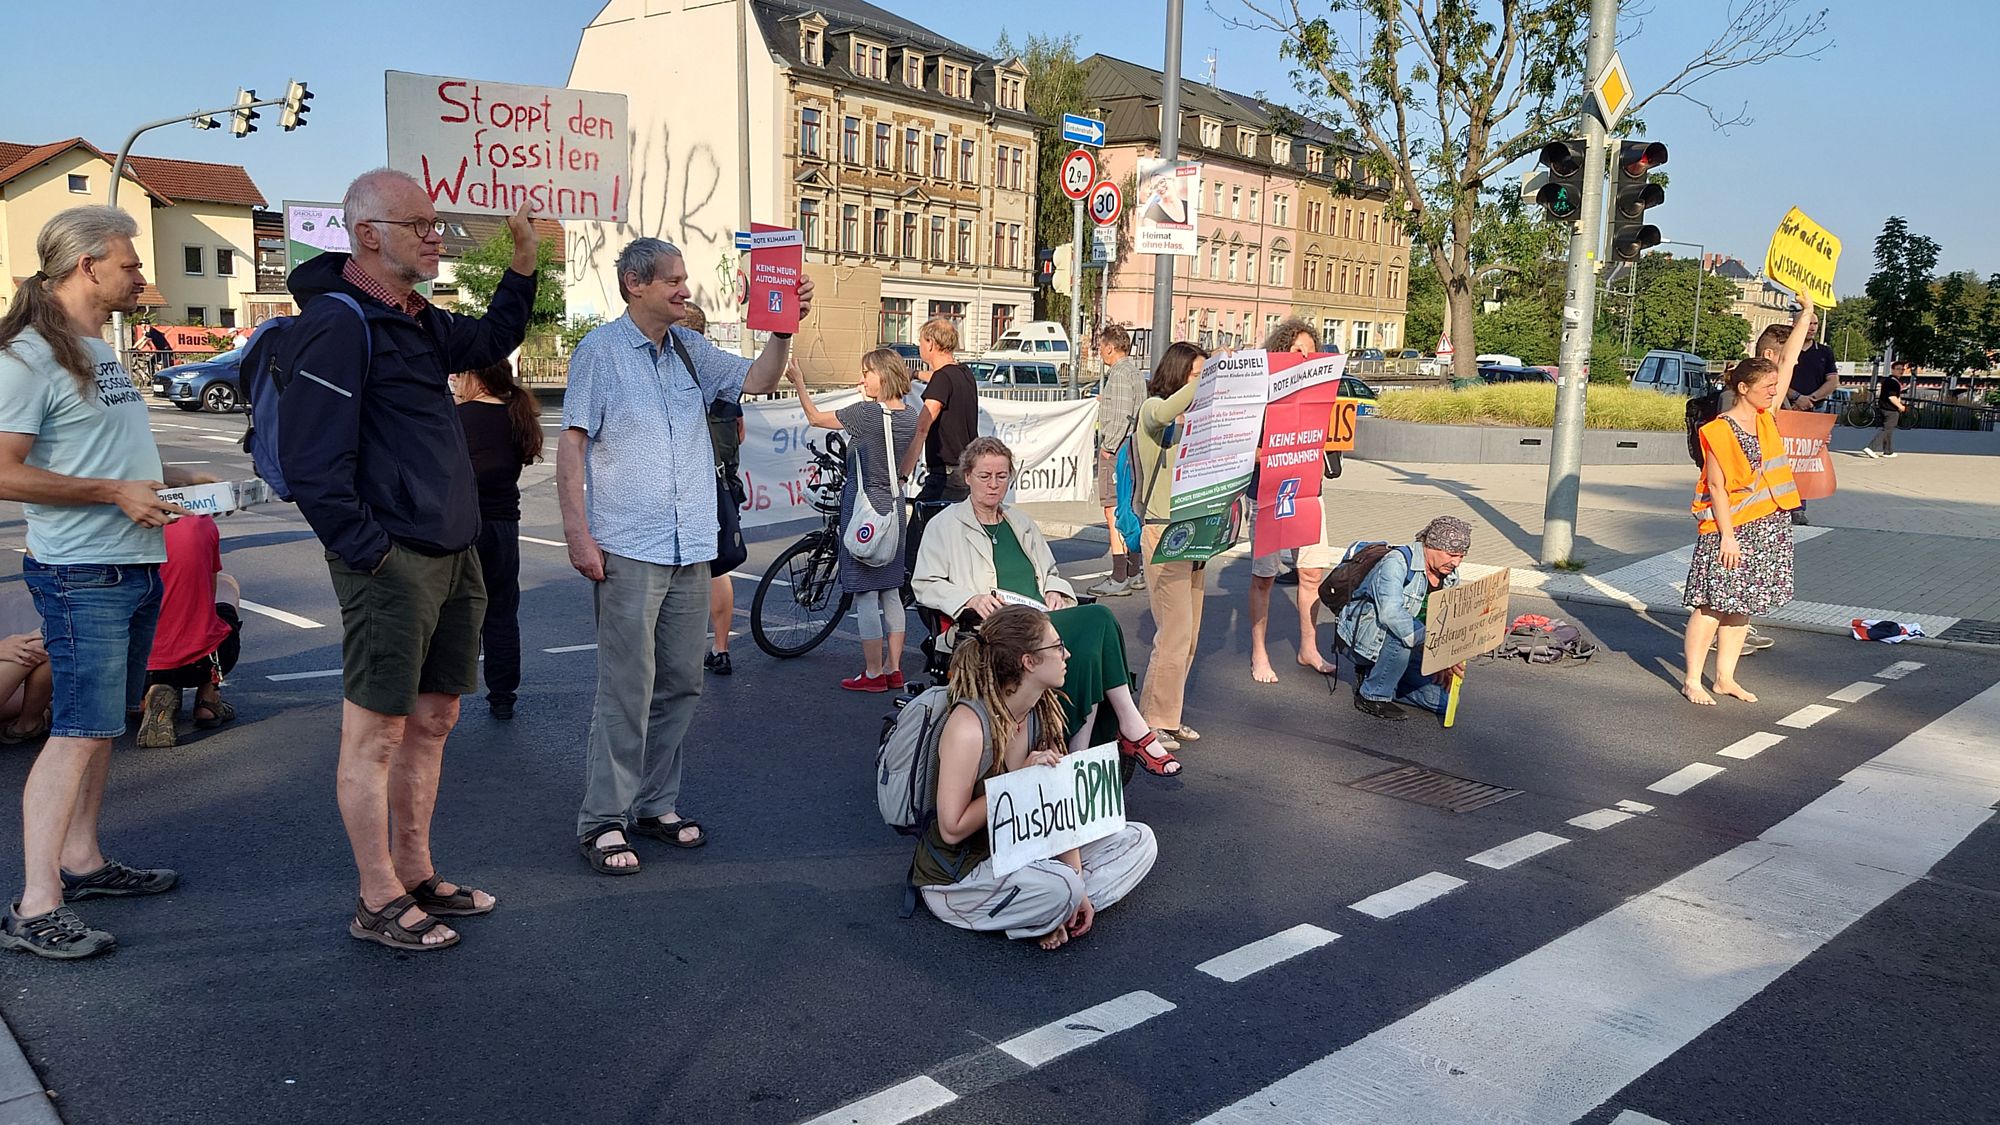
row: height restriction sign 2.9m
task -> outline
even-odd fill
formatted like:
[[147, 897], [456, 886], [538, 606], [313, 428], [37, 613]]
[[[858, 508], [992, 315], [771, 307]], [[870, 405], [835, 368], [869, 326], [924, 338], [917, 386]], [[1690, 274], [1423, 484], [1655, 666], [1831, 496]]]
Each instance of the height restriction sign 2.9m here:
[[1096, 161], [1087, 149], [1078, 148], [1069, 153], [1065, 158], [1060, 171], [1060, 186], [1067, 198], [1082, 201], [1090, 192], [1090, 188], [1096, 177]]

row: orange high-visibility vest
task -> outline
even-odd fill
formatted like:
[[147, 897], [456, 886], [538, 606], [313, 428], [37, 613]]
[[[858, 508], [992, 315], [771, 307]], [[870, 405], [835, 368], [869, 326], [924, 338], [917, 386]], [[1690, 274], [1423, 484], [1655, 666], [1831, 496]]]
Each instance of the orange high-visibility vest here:
[[[1801, 503], [1784, 445], [1772, 412], [1764, 411], [1757, 415], [1756, 432], [1762, 465], [1754, 472], [1728, 419], [1719, 416], [1699, 430], [1704, 449], [1721, 464], [1729, 497], [1733, 528], [1783, 509], [1797, 509]], [[1691, 508], [1702, 534], [1718, 532], [1704, 473], [1698, 481]]]

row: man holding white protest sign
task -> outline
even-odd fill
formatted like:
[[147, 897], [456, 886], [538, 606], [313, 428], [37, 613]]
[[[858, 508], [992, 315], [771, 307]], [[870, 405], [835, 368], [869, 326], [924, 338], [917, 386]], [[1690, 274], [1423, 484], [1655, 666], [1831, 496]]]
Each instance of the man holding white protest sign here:
[[1124, 899], [1150, 871], [1157, 857], [1157, 841], [1147, 825], [1124, 820], [1115, 749], [1107, 746], [1065, 757], [1060, 694], [1069, 655], [1045, 613], [1019, 605], [1003, 607], [961, 638], [953, 657], [950, 688], [955, 702], [940, 740], [935, 814], [913, 858], [911, 877], [929, 911], [950, 925], [974, 931], [1004, 931], [1009, 938], [1036, 938], [1043, 949], [1054, 949], [1092, 929], [1097, 912]]

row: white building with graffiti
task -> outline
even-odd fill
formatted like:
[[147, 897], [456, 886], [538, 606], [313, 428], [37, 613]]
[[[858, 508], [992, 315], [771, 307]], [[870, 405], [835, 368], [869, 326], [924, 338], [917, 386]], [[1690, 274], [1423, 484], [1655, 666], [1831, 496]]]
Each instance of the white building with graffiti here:
[[996, 60], [860, 0], [752, 0], [747, 71], [751, 151], [739, 154], [736, 7], [732, 0], [610, 0], [584, 30], [568, 83], [573, 88], [619, 92], [629, 96], [634, 199], [625, 224], [565, 222], [567, 299], [572, 315], [621, 313], [613, 262], [621, 246], [640, 236], [662, 237], [683, 249], [695, 300], [717, 326], [740, 322], [737, 254], [733, 249], [741, 176], [749, 176], [752, 220], [796, 227], [805, 232], [807, 269], [815, 284], [815, 310], [794, 348], [814, 381], [847, 381], [863, 352], [881, 343], [913, 341], [916, 326], [932, 315], [957, 320], [967, 352], [983, 348], [1010, 323], [1032, 319], [1037, 121], [1025, 112], [1026, 71], [1015, 60]]

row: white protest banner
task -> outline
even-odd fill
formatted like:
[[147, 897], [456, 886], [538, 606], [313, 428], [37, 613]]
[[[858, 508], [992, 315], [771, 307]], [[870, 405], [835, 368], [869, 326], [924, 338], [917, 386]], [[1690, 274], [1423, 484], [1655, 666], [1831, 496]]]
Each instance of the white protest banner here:
[[[979, 432], [998, 437], [1014, 452], [1017, 464], [1011, 503], [1088, 500], [1094, 495], [1092, 456], [1096, 405], [1092, 402], [1021, 402], [988, 398], [980, 401]], [[795, 398], [745, 403], [745, 437], [740, 449], [740, 468], [749, 497], [741, 517], [744, 528], [818, 517], [808, 502], [806, 471], [813, 461], [804, 443], [809, 440], [823, 450], [828, 431], [810, 429]], [[831, 412], [860, 400], [857, 390], [813, 394], [816, 406]], [[920, 391], [913, 390], [909, 403], [920, 408]], [[912, 488], [921, 485], [922, 466]]]
[[1499, 647], [1506, 637], [1510, 621], [1508, 607], [1511, 588], [1510, 571], [1504, 566], [1483, 578], [1431, 593], [1425, 605], [1426, 635], [1421, 671], [1429, 676]]
[[1201, 192], [1201, 167], [1198, 162], [1143, 159], [1137, 165], [1138, 188], [1134, 202], [1137, 215], [1133, 247], [1136, 253], [1191, 256], [1197, 253], [1198, 219], [1196, 204]]
[[1030, 766], [988, 778], [985, 789], [994, 875], [1003, 876], [1039, 860], [1049, 859], [1122, 830], [1126, 823], [1117, 744], [1107, 744], [1065, 755], [1056, 766]]
[[1212, 357], [1203, 366], [1194, 400], [1185, 416], [1172, 477], [1170, 524], [1161, 536], [1153, 557], [1154, 562], [1204, 561], [1233, 545], [1236, 526], [1228, 512], [1249, 483], [1256, 461], [1270, 387], [1269, 354], [1257, 349]]
[[283, 216], [286, 232], [286, 267], [288, 271], [322, 252], [347, 252], [351, 245], [341, 206], [337, 204], [284, 201]]
[[538, 217], [623, 222], [631, 192], [626, 95], [386, 71], [389, 166], [414, 175], [440, 210], [509, 215], [526, 203]]

